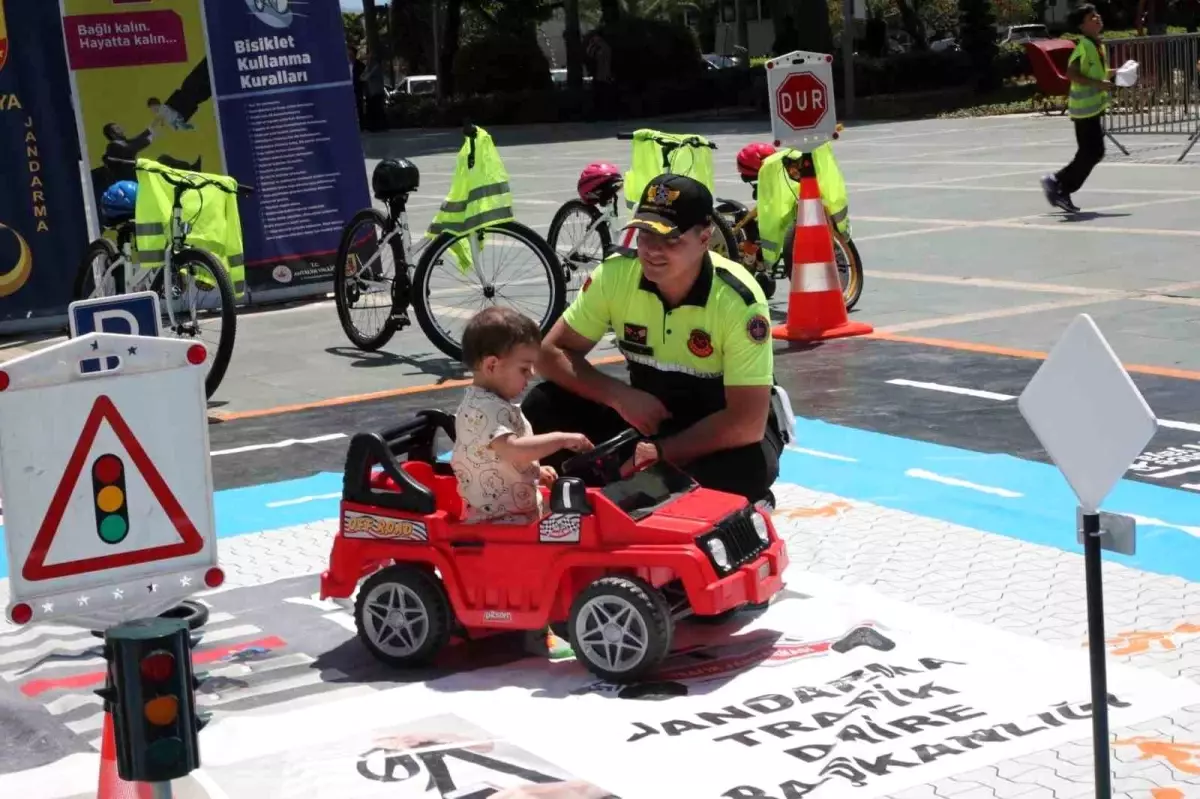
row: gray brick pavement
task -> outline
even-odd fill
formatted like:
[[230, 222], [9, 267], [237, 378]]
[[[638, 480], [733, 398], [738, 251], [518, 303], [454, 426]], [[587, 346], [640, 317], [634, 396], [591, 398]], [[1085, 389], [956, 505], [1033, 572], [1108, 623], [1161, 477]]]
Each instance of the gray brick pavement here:
[[[1087, 632], [1083, 562], [1078, 555], [790, 485], [777, 488], [776, 524], [788, 539], [794, 565], [845, 582], [866, 584], [891, 597], [1064, 646], [1086, 646]], [[1200, 678], [1200, 584], [1104, 563], [1107, 638], [1111, 660], [1157, 670], [1171, 677]], [[1200, 796], [1200, 704], [1158, 719], [1113, 731], [1114, 796], [1129, 799], [1189, 799]], [[1018, 758], [893, 795], [893, 799], [1068, 799], [1093, 795], [1091, 740], [1086, 738], [1052, 750]]]

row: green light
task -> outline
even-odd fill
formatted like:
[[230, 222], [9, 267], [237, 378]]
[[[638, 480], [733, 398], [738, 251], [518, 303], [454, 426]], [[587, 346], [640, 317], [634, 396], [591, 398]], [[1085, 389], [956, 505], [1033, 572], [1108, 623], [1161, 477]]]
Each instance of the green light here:
[[152, 767], [167, 768], [177, 763], [184, 755], [184, 748], [182, 740], [176, 737], [157, 740], [146, 749], [146, 760]]
[[108, 515], [100, 522], [99, 531], [100, 537], [107, 543], [111, 544], [120, 542], [126, 535], [128, 531], [128, 524], [120, 515]]

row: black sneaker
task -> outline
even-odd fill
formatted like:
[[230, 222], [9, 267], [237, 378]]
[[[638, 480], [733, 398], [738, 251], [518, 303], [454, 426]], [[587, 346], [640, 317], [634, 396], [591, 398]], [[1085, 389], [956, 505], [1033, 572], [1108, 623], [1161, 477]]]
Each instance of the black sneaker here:
[[1046, 200], [1051, 206], [1058, 207], [1058, 198], [1061, 196], [1056, 178], [1052, 175], [1046, 175], [1041, 180], [1041, 184]]
[[1063, 210], [1069, 213], [1076, 214], [1081, 212], [1081, 209], [1074, 204], [1069, 195], [1063, 194], [1059, 196], [1056, 204]]

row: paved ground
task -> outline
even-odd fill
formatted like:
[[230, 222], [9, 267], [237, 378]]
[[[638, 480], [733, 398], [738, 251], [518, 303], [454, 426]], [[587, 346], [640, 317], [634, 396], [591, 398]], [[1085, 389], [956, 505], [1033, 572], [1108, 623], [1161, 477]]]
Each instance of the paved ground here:
[[[1157, 435], [1104, 507], [1138, 517], [1139, 553], [1105, 563], [1111, 659], [1200, 683], [1200, 358], [1192, 344], [1200, 302], [1200, 278], [1191, 271], [1199, 212], [1194, 163], [1174, 164], [1183, 139], [1122, 138], [1134, 157], [1111, 154], [1075, 201], [1092, 213], [1070, 221], [1046, 207], [1036, 180], [1071, 157], [1070, 124], [1061, 119], [1009, 118], [867, 125], [850, 129], [836, 147], [849, 183], [854, 236], [867, 268], [866, 289], [855, 317], [875, 324], [877, 335], [791, 351], [777, 345], [779, 373], [800, 418], [800, 447], [786, 453], [776, 518], [789, 539], [798, 588], [807, 570], [847, 583], [862, 583], [901, 600], [1078, 650], [1086, 640], [1082, 563], [1071, 532], [1075, 503], [1017, 412], [1015, 399], [1075, 313], [1094, 316], [1161, 420]], [[347, 435], [388, 424], [409, 408], [454, 406], [461, 374], [411, 329], [375, 355], [354, 352], [340, 331], [331, 302], [243, 314], [233, 364], [213, 406], [210, 430], [222, 559], [231, 577], [224, 589], [205, 597], [214, 614], [200, 654], [217, 676], [203, 700], [219, 713], [205, 740], [221, 737], [221, 721], [386, 690], [398, 682], [355, 643], [352, 617], [338, 606], [313, 600], [334, 527]], [[86, 678], [100, 662], [86, 633], [51, 629], [16, 631], [0, 626], [0, 795], [39, 797], [93, 795], [99, 715]], [[512, 179], [520, 217], [543, 232], [585, 162], [602, 159], [628, 164], [627, 144], [611, 138], [617, 126], [494, 132]], [[1130, 729], [1113, 730], [1117, 795], [1157, 799], [1200, 796], [1200, 706], [1188, 706]], [[936, 780], [931, 786], [893, 794], [904, 799], [1090, 796], [1090, 747], [1085, 730], [1077, 742]], [[375, 136], [366, 143], [371, 157], [408, 154], [422, 167], [423, 187], [411, 221], [425, 226], [447, 188], [458, 138], [451, 133]], [[762, 126], [727, 122], [662, 127], [707, 133], [717, 141], [718, 193], [749, 200], [731, 162], [740, 144], [769, 137]], [[439, 663], [438, 675], [518, 657], [512, 643], [492, 642]], [[11, 341], [8, 355], [45, 343]], [[220, 797], [188, 782], [189, 796]]]

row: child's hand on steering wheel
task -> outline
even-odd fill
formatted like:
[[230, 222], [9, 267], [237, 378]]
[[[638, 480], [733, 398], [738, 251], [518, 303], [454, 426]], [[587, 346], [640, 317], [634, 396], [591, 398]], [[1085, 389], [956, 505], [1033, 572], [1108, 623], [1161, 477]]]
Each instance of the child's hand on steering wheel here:
[[634, 454], [621, 468], [621, 474], [623, 478], [628, 477], [637, 471], [659, 460], [660, 452], [658, 445], [654, 442], [642, 440], [636, 446]]

